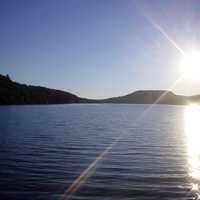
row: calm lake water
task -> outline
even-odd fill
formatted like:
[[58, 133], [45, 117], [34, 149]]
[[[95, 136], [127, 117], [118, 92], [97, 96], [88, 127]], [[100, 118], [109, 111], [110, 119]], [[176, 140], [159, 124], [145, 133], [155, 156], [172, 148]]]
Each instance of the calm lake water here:
[[14, 199], [25, 200], [34, 199], [46, 199], [103, 200], [137, 200], [176, 199], [180, 200], [197, 199], [199, 195], [198, 188], [200, 173], [199, 163], [200, 141], [198, 134], [200, 116], [198, 107], [170, 106], [158, 105], [151, 107], [147, 105], [114, 105], [110, 104], [94, 105], [76, 105], [27, 106], [0, 106], [0, 200]]

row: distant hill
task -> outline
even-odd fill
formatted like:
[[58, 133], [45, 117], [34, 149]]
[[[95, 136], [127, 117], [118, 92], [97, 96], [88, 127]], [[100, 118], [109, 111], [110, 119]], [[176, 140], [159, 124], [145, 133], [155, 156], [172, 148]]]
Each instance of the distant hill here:
[[34, 104], [58, 104], [81, 103], [115, 103], [138, 104], [152, 104], [154, 103], [159, 104], [180, 105], [184, 105], [190, 103], [190, 102], [195, 103], [200, 103], [200, 95], [189, 96], [189, 97], [185, 96], [177, 95], [170, 91], [162, 90], [151, 90], [137, 91], [127, 95], [123, 96], [110, 98], [106, 99], [96, 100], [81, 98], [71, 93], [59, 90], [46, 88], [47, 87], [34, 86], [22, 84], [12, 81], [8, 75], [6, 76], [0, 75], [0, 105], [11, 105]]
[[177, 95], [176, 96], [173, 92], [164, 90], [143, 90], [145, 91], [140, 90], [142, 91], [137, 91], [127, 95], [123, 96], [106, 99], [105, 98], [104, 102], [109, 103], [119, 103], [138, 104], [152, 104], [154, 103], [161, 104], [182, 105], [187, 103], [189, 99], [188, 98], [188, 97]]
[[77, 96], [73, 94], [66, 92], [58, 90], [45, 88], [46, 87], [35, 86], [31, 86], [23, 84], [20, 84], [13, 81], [8, 77], [10, 76], [4, 76], [0, 75], [0, 104], [2, 105], [23, 104], [55, 104], [76, 103], [80, 103], [85, 102], [85, 99], [80, 98]]

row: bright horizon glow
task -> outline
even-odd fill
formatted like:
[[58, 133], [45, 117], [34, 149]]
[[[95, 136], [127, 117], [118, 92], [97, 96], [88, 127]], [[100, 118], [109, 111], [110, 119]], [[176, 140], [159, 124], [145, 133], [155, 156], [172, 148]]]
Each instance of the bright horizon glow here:
[[184, 53], [181, 61], [180, 66], [181, 73], [184, 79], [197, 80], [199, 80], [200, 78], [200, 51], [194, 50], [193, 51], [186, 53]]

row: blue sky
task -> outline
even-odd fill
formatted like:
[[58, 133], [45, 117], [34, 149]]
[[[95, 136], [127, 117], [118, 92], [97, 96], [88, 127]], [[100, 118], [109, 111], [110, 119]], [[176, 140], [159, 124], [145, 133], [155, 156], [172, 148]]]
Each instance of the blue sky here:
[[[98, 98], [102, 98], [121, 95], [140, 89], [166, 89], [170, 88], [180, 75], [178, 64], [181, 56], [179, 52], [152, 23], [152, 21], [159, 25], [180, 47], [186, 51], [194, 47], [199, 49], [200, 35], [200, 2], [197, 0], [162, 0], [87, 0], [0, 0], [0, 74], [9, 74], [13, 80], [24, 83], [38, 85], [65, 90], [72, 92], [83, 97]], [[187, 95], [200, 93], [200, 81], [182, 81], [173, 88], [174, 92]]]

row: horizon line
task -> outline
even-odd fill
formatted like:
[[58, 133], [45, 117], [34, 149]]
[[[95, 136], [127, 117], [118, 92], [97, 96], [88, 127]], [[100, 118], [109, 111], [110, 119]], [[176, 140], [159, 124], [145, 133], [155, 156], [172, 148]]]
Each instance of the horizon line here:
[[0, 76], [6, 77], [10, 79], [11, 81], [16, 83], [18, 84], [30, 86], [36, 87], [40, 87], [44, 88], [49, 89], [60, 91], [72, 94], [78, 97], [83, 99], [96, 100], [104, 100], [114, 98], [126, 96], [140, 91], [140, 92], [144, 91], [142, 92], [153, 92], [155, 91], [160, 92], [164, 92], [168, 93], [171, 92], [175, 95], [178, 96], [189, 97], [196, 96], [200, 95], [200, 94], [194, 94], [190, 95], [178, 94], [171, 90], [167, 89], [137, 89], [120, 95], [116, 96], [107, 97], [97, 98], [92, 98], [84, 97], [80, 95], [78, 95], [74, 92], [69, 92], [66, 90], [65, 89], [53, 88], [47, 86], [30, 84], [18, 82], [17, 80], [13, 80], [9, 74], [3, 75], [5, 74], [0, 74]]

